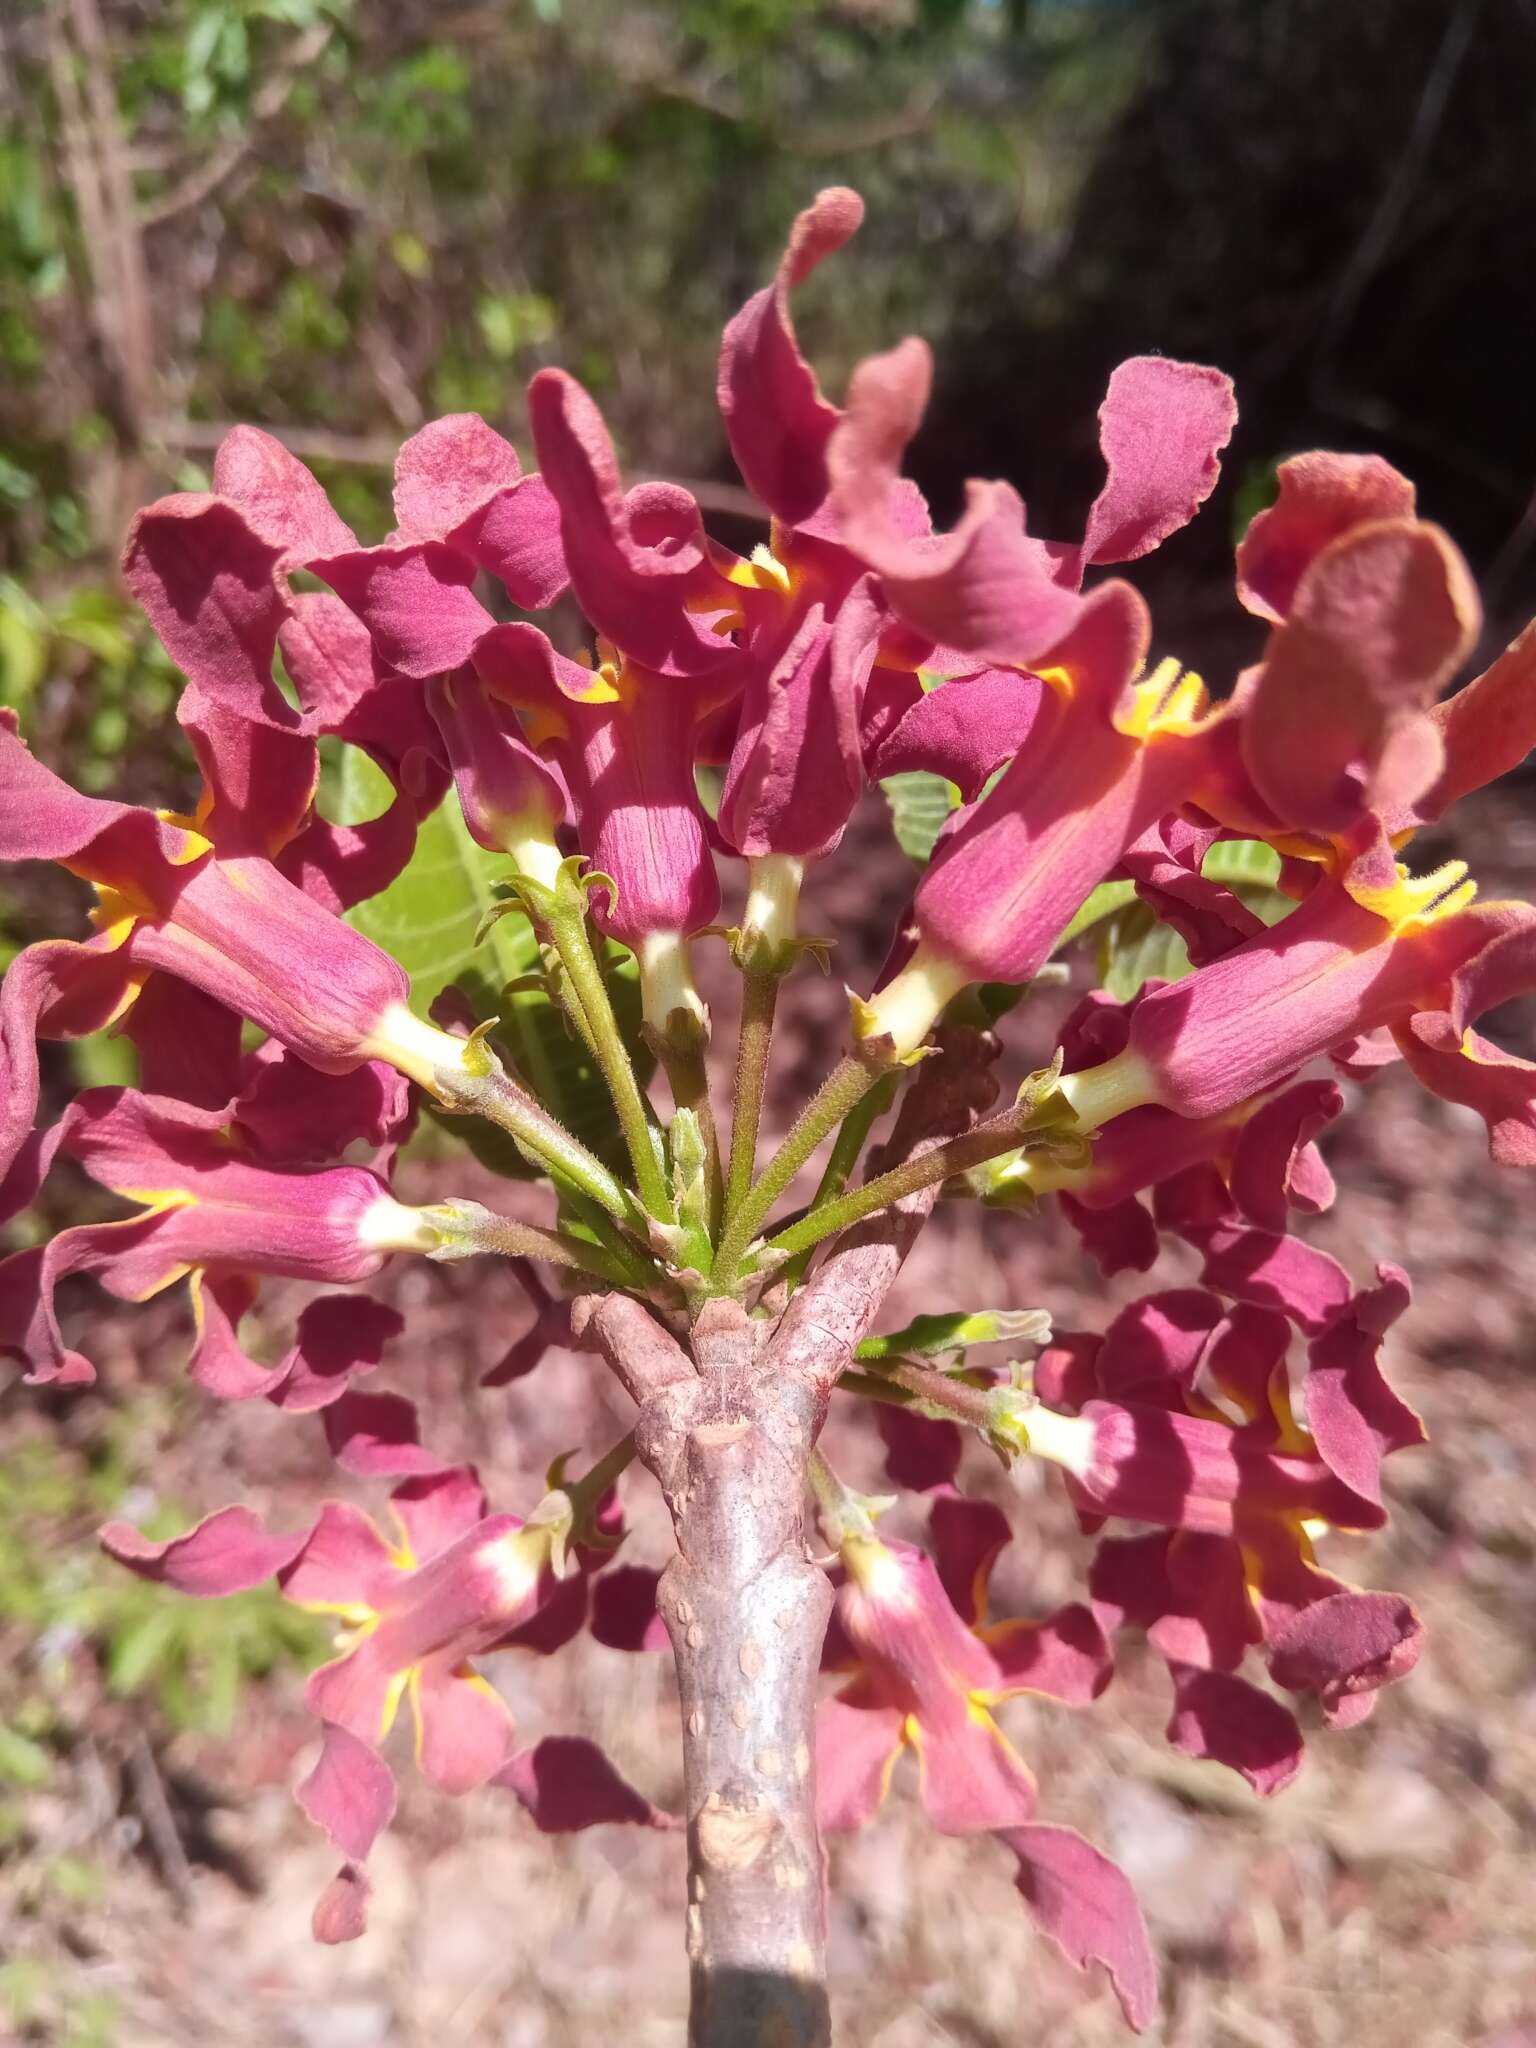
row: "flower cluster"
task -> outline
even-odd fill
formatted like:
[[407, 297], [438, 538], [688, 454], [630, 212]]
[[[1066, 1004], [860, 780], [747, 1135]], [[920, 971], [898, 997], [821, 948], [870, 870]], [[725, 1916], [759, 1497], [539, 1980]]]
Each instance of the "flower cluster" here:
[[[135, 520], [123, 574], [186, 679], [177, 715], [202, 779], [156, 811], [76, 794], [0, 715], [0, 857], [54, 860], [91, 887], [90, 933], [25, 948], [0, 983], [0, 1224], [32, 1206], [56, 1158], [75, 1162], [130, 1213], [65, 1229], [0, 1261], [0, 1344], [38, 1383], [87, 1384], [59, 1282], [84, 1273], [130, 1303], [190, 1281], [193, 1378], [211, 1394], [317, 1416], [342, 1474], [392, 1483], [393, 1536], [342, 1501], [290, 1536], [234, 1506], [163, 1544], [113, 1524], [102, 1541], [128, 1569], [203, 1596], [275, 1579], [287, 1598], [338, 1617], [338, 1656], [308, 1683], [323, 1747], [297, 1796], [347, 1860], [315, 1917], [327, 1940], [361, 1930], [367, 1851], [395, 1802], [382, 1744], [408, 1701], [422, 1772], [445, 1791], [507, 1787], [543, 1827], [669, 1822], [585, 1744], [556, 1736], [523, 1751], [479, 1660], [504, 1649], [556, 1650], [586, 1627], [612, 1648], [698, 1650], [688, 1615], [645, 1565], [608, 1566], [621, 1532], [612, 1487], [635, 1457], [660, 1478], [683, 1365], [609, 1356], [640, 1409], [635, 1433], [520, 1519], [489, 1511], [476, 1474], [429, 1452], [403, 1395], [359, 1390], [403, 1319], [361, 1287], [398, 1257], [513, 1259], [536, 1309], [489, 1384], [602, 1326], [592, 1297], [634, 1296], [651, 1344], [722, 1344], [742, 1395], [784, 1365], [810, 1417], [779, 1542], [803, 1564], [807, 1490], [837, 1557], [814, 1766], [822, 1824], [858, 1826], [910, 1750], [934, 1825], [1002, 1842], [1034, 1918], [1078, 1964], [1104, 1963], [1134, 2026], [1156, 2002], [1147, 1934], [1125, 1878], [1078, 1834], [1050, 1822], [993, 1709], [1020, 1691], [1083, 1706], [1110, 1682], [1116, 1634], [1141, 1630], [1169, 1670], [1172, 1744], [1277, 1792], [1300, 1766], [1296, 1695], [1348, 1727], [1416, 1660], [1421, 1631], [1406, 1600], [1351, 1587], [1316, 1561], [1323, 1537], [1383, 1525], [1382, 1459], [1423, 1436], [1379, 1362], [1409, 1285], [1389, 1264], [1365, 1287], [1295, 1229], [1335, 1198], [1318, 1143], [1356, 1085], [1390, 1062], [1483, 1118], [1496, 1162], [1536, 1165], [1536, 1068], [1478, 1033], [1483, 1014], [1536, 985], [1536, 909], [1483, 899], [1459, 862], [1416, 877], [1402, 861], [1417, 831], [1521, 760], [1536, 739], [1536, 627], [1448, 698], [1480, 627], [1467, 567], [1394, 469], [1372, 457], [1297, 456], [1237, 550], [1237, 597], [1268, 630], [1261, 659], [1218, 694], [1154, 648], [1149, 610], [1130, 581], [1094, 574], [1169, 540], [1211, 494], [1236, 412], [1218, 371], [1147, 356], [1114, 371], [1098, 419], [1105, 478], [1076, 539], [1037, 538], [1008, 483], [972, 482], [958, 523], [940, 532], [901, 466], [928, 399], [930, 357], [914, 339], [858, 366], [842, 407], [825, 397], [795, 338], [790, 296], [860, 225], [857, 196], [828, 190], [797, 221], [776, 277], [725, 329], [718, 398], [732, 455], [768, 515], [767, 542], [744, 557], [711, 538], [687, 490], [624, 480], [598, 406], [569, 374], [541, 370], [527, 394], [536, 473], [478, 416], [436, 420], [399, 451], [391, 535], [363, 545], [278, 439], [243, 427], [220, 447], [208, 492], [163, 498]], [[866, 790], [917, 770], [948, 783], [957, 799], [875, 990], [851, 1000], [848, 1052], [764, 1164], [757, 1143], [779, 986], [808, 950], [797, 913], [807, 866], [833, 854]], [[529, 918], [541, 965], [518, 995], [546, 1005], [610, 1093], [611, 1144], [576, 1136], [497, 1017], [433, 1010], [353, 914], [408, 869], [422, 823], [445, 801], [501, 869], [502, 912]], [[1148, 1293], [1097, 1334], [1051, 1332], [1046, 1316], [936, 1313], [885, 1337], [868, 1334], [905, 1247], [940, 1189], [1010, 1209], [1055, 1199], [1105, 1273], [1149, 1271], [1170, 1246], [1198, 1278]], [[1105, 883], [1181, 935], [1194, 971], [1123, 1001], [1090, 989], [1066, 1025], [1056, 1060], [992, 1114], [997, 983], [1022, 991], [1093, 914]], [[1097, 1547], [1083, 1603], [1048, 1618], [986, 1619], [987, 1580], [1011, 1521], [961, 1489], [964, 1440], [1055, 1464]], [[495, 1125], [550, 1193], [548, 1223], [514, 1221], [466, 1194], [410, 1200], [421, 1104]], [[929, 1496], [928, 1549], [883, 1536], [813, 1446], [834, 1387], [875, 1404], [896, 1485]], [[728, 942], [743, 990], [729, 1149], [717, 1133], [695, 945]], [[36, 1045], [111, 1029], [133, 1041], [137, 1086], [86, 1090], [55, 1115]], [[322, 747], [368, 755], [391, 791], [380, 816], [338, 824], [321, 789]], [[241, 1331], [264, 1275], [320, 1286], [275, 1364]], [[660, 1116], [615, 996], [614, 963], [634, 956], [644, 1041], [673, 1097]], [[1256, 843], [1280, 878], [1268, 905], [1220, 877], [1220, 846]], [[1032, 1338], [1034, 1367], [978, 1368], [972, 1347]], [[745, 863], [739, 921], [722, 928], [721, 859]], [[777, 1204], [828, 1142], [820, 1188], [787, 1216]], [[712, 1452], [747, 1430], [745, 1405], [695, 1433]], [[862, 1148], [900, 1093], [896, 1126], [861, 1180]], [[681, 1548], [689, 1490], [667, 1487]]]

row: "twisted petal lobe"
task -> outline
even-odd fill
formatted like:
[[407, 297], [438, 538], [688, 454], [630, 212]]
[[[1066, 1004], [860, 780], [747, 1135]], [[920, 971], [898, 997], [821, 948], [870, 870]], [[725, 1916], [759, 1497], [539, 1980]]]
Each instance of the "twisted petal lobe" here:
[[1315, 558], [1342, 535], [1361, 525], [1412, 519], [1415, 509], [1415, 487], [1381, 458], [1317, 452], [1293, 457], [1277, 466], [1277, 502], [1255, 516], [1237, 550], [1237, 593], [1247, 610], [1276, 623], [1290, 615], [1302, 579]]
[[515, 449], [476, 414], [460, 414], [430, 422], [402, 446], [396, 463], [394, 505], [402, 533], [413, 539], [440, 540], [501, 582], [513, 602], [527, 609], [544, 609], [555, 602], [569, 582], [560, 536], [560, 512], [542, 478], [522, 475]]
[[789, 292], [857, 231], [865, 212], [859, 196], [846, 188], [828, 188], [797, 218], [774, 284], [754, 296], [726, 327], [722, 342], [718, 383], [719, 406], [736, 464], [747, 484], [778, 519], [793, 527], [819, 512], [829, 491], [825, 448], [841, 416], [821, 395], [814, 374], [799, 351], [789, 311]]

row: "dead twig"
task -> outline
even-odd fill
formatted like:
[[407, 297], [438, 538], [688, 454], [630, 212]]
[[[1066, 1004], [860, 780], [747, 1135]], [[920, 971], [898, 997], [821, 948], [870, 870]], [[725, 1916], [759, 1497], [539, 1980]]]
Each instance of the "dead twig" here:
[[144, 1735], [137, 1735], [128, 1750], [125, 1766], [133, 1801], [159, 1872], [174, 1898], [179, 1912], [189, 1909], [193, 1888], [192, 1870], [152, 1748]]
[[280, 115], [301, 75], [322, 56], [333, 36], [333, 25], [319, 22], [298, 36], [274, 69], [253, 94], [247, 127], [221, 144], [207, 158], [159, 196], [138, 210], [140, 228], [158, 226], [201, 205], [212, 196], [256, 146], [257, 132]]

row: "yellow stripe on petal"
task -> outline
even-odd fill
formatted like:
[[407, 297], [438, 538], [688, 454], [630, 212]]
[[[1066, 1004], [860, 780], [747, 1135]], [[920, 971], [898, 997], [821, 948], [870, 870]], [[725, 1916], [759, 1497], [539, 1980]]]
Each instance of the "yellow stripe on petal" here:
[[401, 1571], [410, 1571], [416, 1569], [419, 1562], [414, 1552], [406, 1522], [392, 1500], [388, 1505], [388, 1513], [399, 1534], [399, 1542], [391, 1554], [391, 1562]]
[[142, 1188], [105, 1183], [123, 1198], [140, 1204], [146, 1215], [155, 1215], [198, 1205], [199, 1198], [189, 1190], [172, 1188], [168, 1189]]
[[412, 1689], [412, 1704], [419, 1732], [420, 1722], [417, 1694], [419, 1689], [419, 1666], [406, 1671], [392, 1674], [382, 1710], [378, 1739], [382, 1741], [390, 1733], [398, 1713], [401, 1699], [409, 1684]]

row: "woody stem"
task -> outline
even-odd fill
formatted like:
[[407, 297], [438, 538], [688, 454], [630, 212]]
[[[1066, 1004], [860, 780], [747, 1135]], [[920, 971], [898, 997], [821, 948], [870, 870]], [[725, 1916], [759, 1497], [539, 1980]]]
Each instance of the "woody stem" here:
[[824, 1866], [816, 1823], [811, 1743], [819, 1654], [833, 1596], [825, 1575], [807, 1560], [804, 1511], [807, 1443], [787, 1457], [782, 1413], [748, 1413], [729, 1395], [717, 1402], [706, 1393], [699, 1410], [716, 1418], [687, 1424], [672, 1447], [674, 1522], [679, 1550], [663, 1576], [658, 1603], [671, 1636], [681, 1696], [689, 1851], [688, 1949], [692, 1976], [691, 2048], [825, 2048], [831, 2037], [825, 1991]]
[[694, 1324], [691, 1356], [633, 1299], [611, 1294], [591, 1307], [578, 1335], [600, 1352], [639, 1406], [635, 1434], [641, 1460], [659, 1481], [672, 1515], [677, 1551], [662, 1577], [657, 1602], [671, 1638], [681, 1696], [688, 1851], [687, 1946], [691, 1970], [690, 2048], [830, 2048], [825, 1981], [824, 1863], [816, 1823], [813, 1740], [819, 1658], [832, 1600], [830, 1581], [809, 1559], [805, 1518], [808, 1467], [828, 1398], [809, 1376], [758, 1353], [758, 1331], [734, 1301], [706, 1302]]

